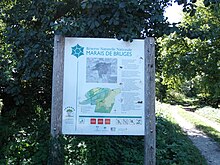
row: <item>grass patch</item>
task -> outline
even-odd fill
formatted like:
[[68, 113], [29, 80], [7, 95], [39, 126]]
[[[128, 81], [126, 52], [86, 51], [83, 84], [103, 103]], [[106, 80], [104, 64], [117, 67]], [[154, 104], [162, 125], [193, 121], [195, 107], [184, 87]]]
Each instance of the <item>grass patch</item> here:
[[197, 118], [196, 117], [192, 112], [188, 112], [183, 110], [181, 110], [180, 109], [179, 114], [183, 117], [188, 121], [195, 125], [196, 128], [202, 131], [214, 140], [220, 144], [220, 132], [213, 128], [209, 125], [207, 124], [203, 121]]
[[168, 105], [166, 104], [157, 104], [157, 126], [156, 124], [157, 132], [157, 153], [156, 151], [157, 159], [157, 164], [160, 165], [172, 165], [194, 164], [207, 165], [206, 161], [202, 155], [201, 157], [200, 151], [195, 147], [191, 141], [172, 117], [171, 112]]
[[216, 123], [220, 124], [220, 109], [217, 109], [209, 107], [205, 107], [198, 109], [194, 112], [196, 113], [211, 120], [211, 121], [218, 122]]

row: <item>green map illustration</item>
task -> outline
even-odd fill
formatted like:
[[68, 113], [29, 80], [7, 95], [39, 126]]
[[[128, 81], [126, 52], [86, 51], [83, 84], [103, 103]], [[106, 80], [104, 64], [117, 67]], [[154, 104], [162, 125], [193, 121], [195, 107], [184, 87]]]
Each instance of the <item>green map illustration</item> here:
[[101, 88], [97, 87], [90, 90], [85, 94], [86, 100], [85, 100], [79, 103], [85, 105], [87, 104], [96, 105], [95, 110], [95, 112], [100, 113], [110, 113], [112, 109], [115, 102], [115, 98], [121, 91], [118, 87], [117, 89]]

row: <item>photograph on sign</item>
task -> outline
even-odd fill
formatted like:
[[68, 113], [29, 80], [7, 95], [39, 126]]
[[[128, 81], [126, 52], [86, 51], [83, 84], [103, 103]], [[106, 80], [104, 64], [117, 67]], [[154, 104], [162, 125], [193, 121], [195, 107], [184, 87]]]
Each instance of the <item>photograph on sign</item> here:
[[62, 134], [83, 135], [144, 135], [144, 125], [145, 121], [144, 116], [145, 105], [144, 94], [144, 40], [135, 40], [131, 42], [120, 41], [116, 39], [92, 38], [75, 38], [65, 37], [64, 58], [63, 104], [62, 125]]

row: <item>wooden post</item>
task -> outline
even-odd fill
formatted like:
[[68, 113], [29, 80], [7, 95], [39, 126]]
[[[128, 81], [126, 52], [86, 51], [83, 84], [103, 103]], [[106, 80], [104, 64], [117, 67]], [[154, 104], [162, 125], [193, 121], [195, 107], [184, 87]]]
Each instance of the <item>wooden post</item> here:
[[155, 159], [156, 153], [156, 132], [155, 113], [155, 42], [154, 38], [146, 38], [145, 41], [145, 93], [146, 91], [145, 98], [145, 139], [145, 148], [144, 161], [144, 165], [155, 165], [156, 163], [156, 157]]
[[49, 159], [48, 164], [55, 165], [60, 165], [64, 164], [64, 159], [62, 153], [62, 145], [59, 141], [59, 135], [61, 135], [62, 127], [62, 118], [63, 90], [63, 85], [64, 65], [64, 37], [59, 35], [55, 35], [54, 42], [54, 50], [53, 65], [53, 69], [52, 90], [52, 98], [51, 119], [51, 144], [50, 155]]

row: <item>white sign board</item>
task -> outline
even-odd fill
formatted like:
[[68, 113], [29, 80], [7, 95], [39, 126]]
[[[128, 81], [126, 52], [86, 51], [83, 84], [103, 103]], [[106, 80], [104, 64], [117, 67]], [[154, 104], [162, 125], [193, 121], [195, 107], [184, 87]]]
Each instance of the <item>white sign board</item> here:
[[144, 40], [135, 40], [132, 42], [126, 42], [113, 39], [87, 38], [65, 38], [64, 59], [63, 105], [62, 124], [62, 133], [65, 134], [88, 135], [144, 135], [145, 122], [144, 115], [145, 104], [144, 95], [145, 91], [144, 90], [145, 79], [144, 74]]

